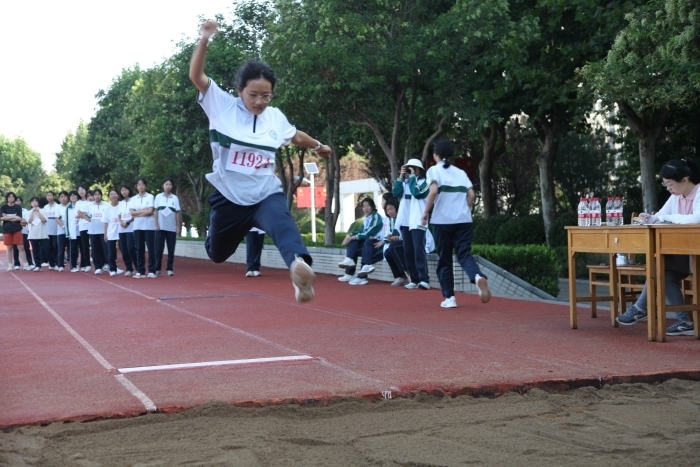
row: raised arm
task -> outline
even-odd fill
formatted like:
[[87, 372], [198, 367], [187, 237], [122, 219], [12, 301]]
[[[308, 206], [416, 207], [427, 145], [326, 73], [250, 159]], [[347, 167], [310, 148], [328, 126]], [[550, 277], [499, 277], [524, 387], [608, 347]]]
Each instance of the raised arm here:
[[208, 42], [211, 37], [218, 29], [218, 24], [214, 21], [208, 21], [201, 25], [201, 37], [193, 53], [191, 60], [189, 76], [190, 79], [198, 90], [203, 93], [206, 91], [209, 81], [209, 79], [204, 71], [206, 60]]
[[332, 151], [330, 147], [321, 143], [302, 131], [297, 131], [291, 142], [297, 146], [304, 147], [310, 149], [315, 150], [316, 154], [321, 157], [326, 157], [330, 155]]

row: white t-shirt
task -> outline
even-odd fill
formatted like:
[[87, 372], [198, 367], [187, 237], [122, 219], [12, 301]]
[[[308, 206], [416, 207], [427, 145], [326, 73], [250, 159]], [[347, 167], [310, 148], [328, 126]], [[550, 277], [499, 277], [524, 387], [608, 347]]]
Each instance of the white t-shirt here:
[[[118, 210], [121, 221], [127, 222], [132, 219], [132, 217], [129, 211], [129, 203], [125, 200], [119, 201]], [[133, 223], [129, 223], [126, 228], [122, 227], [119, 223], [118, 232], [121, 233], [133, 233]]]
[[275, 172], [275, 153], [280, 146], [289, 144], [296, 133], [296, 129], [279, 109], [272, 107], [267, 107], [262, 114], [256, 116], [247, 110], [241, 98], [237, 98], [219, 88], [211, 78], [208, 87], [204, 94], [198, 94], [198, 100], [209, 119], [209, 130], [213, 159], [212, 173], [205, 175], [210, 183], [228, 200], [239, 205], [255, 205], [270, 195], [282, 191], [281, 182]]
[[54, 236], [58, 234], [57, 229], [56, 216], [57, 218], [57, 210], [60, 205], [54, 201], [53, 205], [49, 204], [46, 204], [43, 209], [45, 213], [47, 220], [46, 226], [47, 234], [48, 235]]
[[[24, 218], [27, 222], [28, 236], [28, 240], [33, 240], [48, 239], [46, 227], [47, 222], [43, 222], [36, 212], [31, 223], [29, 220], [32, 216], [33, 210], [27, 210]], [[46, 216], [42, 208], [40, 211], [46, 219]]]
[[[23, 208], [22, 209], [22, 215], [25, 220], [27, 219], [28, 211], [27, 209]], [[22, 229], [22, 233], [23, 235], [27, 234], [28, 236], [28, 230], [27, 226], [23, 226]]]
[[[78, 200], [75, 204], [75, 208], [80, 211], [81, 211], [85, 214], [90, 214], [90, 206], [92, 202], [85, 200]], [[79, 227], [79, 231], [83, 231], [88, 230], [90, 225], [90, 221], [80, 218], [78, 222]]]
[[451, 224], [468, 223], [472, 222], [472, 215], [467, 203], [467, 195], [468, 191], [473, 185], [464, 171], [452, 165], [445, 170], [444, 164], [442, 161], [430, 168], [427, 173], [428, 184], [437, 183], [439, 193], [435, 202], [430, 222], [432, 224]]
[[[131, 197], [129, 201], [129, 209], [142, 210], [150, 207], [154, 207], [154, 196], [146, 192], [143, 197], [138, 194]], [[155, 221], [153, 215], [146, 217], [134, 217], [133, 230], [155, 230]]]
[[89, 226], [88, 233], [90, 235], [104, 234], [104, 228], [102, 220], [103, 215], [108, 205], [106, 202], [102, 201], [98, 204], [93, 202], [90, 206], [90, 212], [91, 222]]
[[79, 237], [79, 220], [77, 217], [77, 208], [70, 203], [66, 209], [66, 219], [65, 223], [66, 229], [66, 237], [74, 240]]
[[119, 234], [118, 229], [120, 225], [119, 222], [119, 211], [120, 207], [118, 203], [116, 207], [108, 204], [102, 215], [102, 221], [103, 225], [108, 223], [107, 236], [107, 241], [119, 240]]
[[180, 207], [178, 197], [172, 193], [166, 197], [164, 193], [159, 193], [155, 198], [154, 204], [158, 215], [158, 225], [161, 230], [179, 233], [180, 230], [176, 224], [176, 213], [180, 211]]
[[59, 226], [57, 223], [57, 228], [56, 235], [65, 236], [65, 228], [68, 204], [64, 206], [58, 203], [55, 212], [55, 218], [60, 220], [64, 226]]

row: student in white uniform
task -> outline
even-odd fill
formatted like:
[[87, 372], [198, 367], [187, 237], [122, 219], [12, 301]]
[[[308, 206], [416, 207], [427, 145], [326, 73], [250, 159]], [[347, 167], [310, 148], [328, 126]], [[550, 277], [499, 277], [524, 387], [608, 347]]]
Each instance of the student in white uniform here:
[[[146, 192], [147, 188], [147, 183], [145, 179], [141, 178], [137, 181], [136, 186], [138, 193], [129, 200], [129, 210], [133, 220], [134, 237], [137, 253], [137, 262], [136, 267], [137, 271], [132, 277], [139, 279], [145, 277], [152, 278], [156, 278], [155, 243], [154, 197], [152, 194]], [[148, 274], [146, 277], [146, 251], [146, 247], [148, 250]]]
[[119, 239], [119, 235], [118, 231], [119, 225], [119, 196], [115, 188], [109, 189], [109, 203], [103, 212], [102, 219], [104, 236], [104, 240], [107, 244], [109, 253], [107, 257], [110, 276], [114, 276], [123, 272], [123, 270], [117, 268], [117, 243]]
[[102, 218], [107, 207], [107, 203], [102, 200], [102, 193], [101, 189], [97, 188], [93, 190], [93, 202], [90, 206], [89, 214], [91, 221], [88, 231], [91, 247], [92, 257], [96, 275], [102, 274], [104, 268], [107, 260], [106, 249], [107, 246], [104, 240], [104, 227]]
[[66, 246], [66, 231], [65, 227], [67, 206], [69, 205], [68, 194], [65, 190], [59, 193], [59, 198], [60, 204], [56, 207], [55, 214], [55, 219], [57, 226], [56, 242], [57, 250], [56, 259], [57, 257], [57, 271], [61, 272], [64, 270]]
[[172, 179], [166, 177], [162, 184], [163, 192], [156, 195], [154, 203], [157, 214], [154, 218], [156, 230], [156, 275], [161, 277], [162, 259], [166, 243], [168, 248], [167, 276], [174, 276], [173, 266], [175, 253], [176, 238], [180, 231], [182, 223], [181, 220], [181, 211], [178, 197], [172, 193], [173, 185]]
[[28, 232], [28, 238], [32, 246], [35, 258], [42, 258], [36, 260], [34, 271], [39, 272], [42, 268], [42, 262], [45, 257], [45, 244], [44, 240], [48, 240], [46, 228], [47, 219], [43, 210], [39, 206], [40, 199], [37, 197], [32, 197], [30, 201], [31, 209], [28, 210], [26, 217]]
[[79, 219], [78, 224], [78, 233], [80, 252], [80, 270], [84, 272], [88, 272], [91, 270], [90, 261], [90, 248], [88, 231], [91, 220], [89, 216], [91, 202], [88, 199], [88, 193], [86, 187], [80, 185], [77, 190], [79, 200], [75, 203], [76, 217]]
[[[427, 175], [429, 187], [429, 193], [421, 220], [426, 227], [430, 218], [430, 224], [434, 226], [438, 255], [437, 272], [444, 300], [440, 305], [445, 308], [453, 308], [457, 306], [456, 299], [454, 295], [453, 250], [456, 252], [457, 260], [469, 277], [471, 282], [476, 284], [481, 301], [486, 304], [490, 299], [491, 295], [486, 278], [471, 254], [471, 244], [473, 232], [473, 224], [471, 210], [475, 197], [472, 183], [464, 171], [452, 165], [450, 160], [454, 152], [454, 145], [450, 141], [442, 140], [434, 144], [434, 158], [436, 165], [430, 168]], [[434, 207], [431, 218], [430, 210]]]
[[59, 205], [55, 201], [55, 194], [50, 190], [45, 193], [47, 203], [43, 208], [47, 221], [46, 226], [48, 238], [43, 247], [46, 252], [45, 256], [48, 263], [49, 270], [58, 270], [57, 258], [58, 256], [58, 242], [57, 238], [58, 226], [56, 219], [57, 214], [56, 211]]
[[77, 216], [77, 210], [76, 205], [79, 199], [78, 191], [73, 190], [69, 192], [69, 203], [66, 209], [66, 216], [65, 229], [66, 240], [69, 245], [69, 257], [71, 272], [73, 273], [81, 271], [78, 267], [78, 257], [80, 246], [79, 219]]
[[137, 260], [136, 248], [133, 231], [133, 223], [134, 219], [129, 210], [129, 203], [132, 196], [132, 191], [129, 185], [122, 185], [120, 188], [122, 199], [119, 204], [119, 208], [120, 224], [118, 229], [119, 237], [119, 247], [122, 254], [122, 258], [125, 264], [125, 276], [133, 276], [134, 270]]
[[261, 263], [261, 256], [264, 244], [264, 240], [265, 232], [254, 227], [248, 232], [245, 239], [246, 243], [246, 262], [247, 268], [246, 273], [246, 277], [257, 277], [261, 275], [260, 269]]
[[202, 25], [202, 36], [192, 56], [189, 77], [199, 91], [198, 100], [209, 118], [210, 137], [214, 159], [212, 172], [206, 177], [216, 190], [209, 198], [211, 209], [209, 233], [205, 243], [206, 252], [215, 263], [223, 262], [232, 255], [253, 226], [265, 231], [273, 240], [290, 271], [297, 302], [311, 301], [314, 297], [313, 284], [315, 276], [310, 266], [312, 259], [290, 214], [275, 171], [275, 152], [281, 145], [293, 144], [315, 150], [320, 157], [330, 155], [331, 149], [292, 126], [281, 111], [268, 105], [272, 99], [276, 80], [273, 70], [262, 62], [250, 61], [240, 68], [236, 77], [237, 98], [220, 88], [204, 72], [208, 41], [218, 28], [217, 23], [209, 21]]

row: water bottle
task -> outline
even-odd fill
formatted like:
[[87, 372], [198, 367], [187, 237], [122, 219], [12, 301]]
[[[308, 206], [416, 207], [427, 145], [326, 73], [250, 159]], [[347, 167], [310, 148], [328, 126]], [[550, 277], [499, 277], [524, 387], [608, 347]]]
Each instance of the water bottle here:
[[613, 208], [613, 198], [608, 196], [605, 210], [606, 214], [606, 223], [609, 227], [610, 226], [616, 225], [615, 214], [615, 212]]
[[601, 207], [599, 199], [594, 197], [592, 200], [590, 208], [591, 216], [591, 225], [596, 226], [601, 226]]
[[580, 197], [580, 202], [578, 206], [578, 226], [590, 226], [590, 215], [588, 203], [586, 198]]
[[623, 203], [621, 199], [621, 197], [615, 197], [613, 202], [616, 218], [616, 225], [620, 226], [624, 224], [623, 215]]

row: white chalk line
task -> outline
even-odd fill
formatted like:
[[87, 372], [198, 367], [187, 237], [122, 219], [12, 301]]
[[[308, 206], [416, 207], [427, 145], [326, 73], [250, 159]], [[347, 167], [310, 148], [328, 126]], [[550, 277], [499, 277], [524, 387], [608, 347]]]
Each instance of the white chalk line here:
[[240, 365], [258, 363], [263, 363], [289, 361], [313, 360], [313, 357], [306, 355], [297, 355], [295, 356], [271, 357], [233, 360], [216, 361], [192, 363], [174, 364], [126, 368], [117, 369], [120, 373], [126, 373], [164, 370], [185, 369], [216, 366], [233, 365]]
[[[116, 369], [76, 331], [56, 312], [37, 294], [23, 281], [15, 275], [15, 277], [29, 292], [66, 330], [70, 334], [89, 352], [91, 356], [101, 364], [106, 370], [111, 371]], [[155, 411], [156, 407], [152, 400], [144, 393], [140, 390], [123, 375], [114, 375], [117, 380], [124, 387], [135, 397], [141, 402], [148, 411]]]

